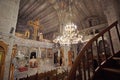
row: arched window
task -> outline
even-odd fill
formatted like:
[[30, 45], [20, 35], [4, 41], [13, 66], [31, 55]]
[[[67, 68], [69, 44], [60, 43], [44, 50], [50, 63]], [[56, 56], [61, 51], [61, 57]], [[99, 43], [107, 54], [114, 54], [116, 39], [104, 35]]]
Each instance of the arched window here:
[[32, 57], [36, 58], [36, 52], [31, 52], [30, 59], [34, 58]]

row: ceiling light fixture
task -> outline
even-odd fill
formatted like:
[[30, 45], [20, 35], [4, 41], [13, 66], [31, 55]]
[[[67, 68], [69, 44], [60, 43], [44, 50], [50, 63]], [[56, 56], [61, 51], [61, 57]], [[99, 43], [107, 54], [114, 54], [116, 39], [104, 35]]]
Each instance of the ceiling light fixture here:
[[[81, 41], [82, 42], [83, 42], [82, 38], [83, 40], [83, 36], [79, 34], [79, 32], [76, 25], [72, 22], [72, 3], [73, 5], [72, 0], [70, 0], [69, 3], [68, 7], [69, 6], [68, 10], [69, 9], [68, 13], [69, 11], [69, 16], [70, 20], [68, 24], [64, 23], [65, 25], [64, 27], [62, 24], [63, 28], [62, 35], [56, 37], [53, 41], [53, 42], [58, 43], [62, 45], [67, 44], [67, 45], [76, 44]], [[62, 22], [64, 22], [63, 20]], [[61, 15], [62, 15], [62, 14], [61, 13]], [[67, 16], [67, 15], [66, 14], [66, 16]]]

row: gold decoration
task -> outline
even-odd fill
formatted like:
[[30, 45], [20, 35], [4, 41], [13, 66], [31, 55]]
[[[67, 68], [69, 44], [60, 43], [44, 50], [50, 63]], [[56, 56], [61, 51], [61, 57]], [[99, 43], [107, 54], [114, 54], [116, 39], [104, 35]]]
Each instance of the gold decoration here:
[[31, 31], [27, 30], [25, 32], [25, 38], [29, 38], [30, 36], [30, 32]]
[[37, 19], [33, 21], [32, 20], [28, 21], [28, 25], [32, 26], [34, 30], [33, 37], [34, 40], [37, 40], [38, 32], [39, 29], [42, 29], [42, 26], [40, 25], [40, 21], [41, 20]]

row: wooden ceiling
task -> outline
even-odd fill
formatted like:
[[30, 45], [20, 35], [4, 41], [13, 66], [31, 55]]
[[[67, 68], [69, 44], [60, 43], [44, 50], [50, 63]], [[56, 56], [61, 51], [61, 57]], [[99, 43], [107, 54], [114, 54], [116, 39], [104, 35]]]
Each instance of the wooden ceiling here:
[[[24, 32], [26, 28], [31, 28], [27, 25], [27, 21], [32, 20], [34, 20], [38, 18], [40, 19], [40, 24], [44, 27], [42, 31], [45, 34], [52, 32], [60, 31], [59, 30], [59, 28], [61, 24], [61, 20], [60, 11], [63, 10], [67, 10], [64, 12], [68, 13], [68, 8], [70, 0], [24, 0], [20, 0], [20, 4], [19, 11], [17, 27], [16, 31], [19, 32]], [[85, 22], [87, 18], [93, 17], [96, 16], [94, 17], [99, 17], [99, 20], [100, 18], [101, 22], [104, 22], [105, 20], [105, 18], [100, 1], [101, 0], [71, 0], [73, 2], [71, 3], [70, 3], [72, 11], [73, 16], [72, 20], [78, 27], [78, 29], [83, 29], [87, 27], [88, 27]], [[64, 23], [64, 19], [62, 19], [63, 21]], [[64, 16], [66, 16], [65, 14]]]

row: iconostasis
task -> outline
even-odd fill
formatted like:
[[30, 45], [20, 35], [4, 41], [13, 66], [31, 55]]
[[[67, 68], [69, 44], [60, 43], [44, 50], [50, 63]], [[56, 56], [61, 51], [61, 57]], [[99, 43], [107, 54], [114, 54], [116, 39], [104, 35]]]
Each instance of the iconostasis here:
[[54, 58], [53, 53], [51, 48], [47, 48], [33, 47], [19, 46], [17, 46], [17, 51], [16, 55], [15, 60], [16, 63], [15, 63], [17, 67], [17, 68], [20, 72], [27, 71], [29, 67], [30, 68], [35, 68], [40, 67], [40, 66], [43, 62], [44, 60], [44, 63], [46, 59], [48, 61], [49, 60], [50, 62], [50, 59], [52, 63], [50, 64], [53, 64], [53, 56]]
[[51, 61], [52, 64], [54, 64], [53, 60], [52, 60], [54, 56], [52, 47], [53, 43], [43, 42], [31, 40], [24, 39], [20, 38], [16, 38], [14, 43], [16, 46], [16, 50], [15, 52], [13, 51], [15, 55], [14, 60], [13, 58], [13, 63], [18, 71], [20, 72], [27, 71], [31, 68], [38, 68], [42, 65], [41, 64], [47, 60], [47, 61]]

